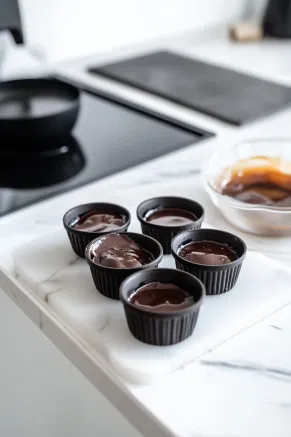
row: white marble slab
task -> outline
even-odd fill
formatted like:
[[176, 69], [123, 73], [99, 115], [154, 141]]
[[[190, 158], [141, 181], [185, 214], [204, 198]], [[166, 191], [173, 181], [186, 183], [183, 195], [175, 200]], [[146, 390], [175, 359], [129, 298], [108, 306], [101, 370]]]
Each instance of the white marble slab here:
[[[269, 314], [291, 301], [289, 286], [291, 279], [291, 272], [279, 264], [257, 253], [249, 252], [243, 266], [238, 283], [231, 292], [218, 296], [207, 296], [203, 305], [197, 326], [193, 335], [185, 341], [177, 345], [169, 347], [157, 347], [144, 344], [133, 338], [128, 329], [121, 303], [105, 298], [96, 291], [86, 262], [75, 255], [71, 248], [65, 231], [62, 228], [59, 232], [42, 236], [13, 250], [13, 255], [15, 272], [23, 283], [39, 297], [46, 301], [50, 307], [58, 314], [62, 322], [92, 348], [92, 353], [101, 354], [107, 361], [110, 367], [129, 382], [142, 384], [152, 382], [188, 363], [196, 360], [207, 352]], [[135, 209], [131, 209], [132, 221], [129, 230], [140, 232], [140, 227], [135, 216]], [[174, 259], [170, 256], [165, 256], [161, 266], [166, 267], [174, 267]], [[274, 295], [274, 289], [280, 274], [280, 292]]]

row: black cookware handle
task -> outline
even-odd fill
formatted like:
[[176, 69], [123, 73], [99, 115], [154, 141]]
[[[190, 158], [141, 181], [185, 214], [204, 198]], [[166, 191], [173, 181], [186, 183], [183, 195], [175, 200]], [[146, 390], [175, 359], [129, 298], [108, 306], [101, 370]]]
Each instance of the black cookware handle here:
[[263, 19], [263, 26], [265, 35], [280, 38], [291, 38], [291, 0], [268, 0], [268, 2], [265, 13]]
[[22, 44], [24, 43], [22, 27], [20, 14], [18, 0], [0, 0], [0, 31], [5, 30], [10, 31], [13, 37], [16, 44]]

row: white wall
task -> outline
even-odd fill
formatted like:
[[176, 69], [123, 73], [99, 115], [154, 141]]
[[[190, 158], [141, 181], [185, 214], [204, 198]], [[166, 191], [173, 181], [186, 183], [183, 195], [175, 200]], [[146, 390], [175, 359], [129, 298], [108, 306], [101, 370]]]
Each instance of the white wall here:
[[[20, 0], [24, 26], [28, 44], [50, 60], [58, 60], [105, 51], [124, 45], [181, 32], [192, 30], [220, 22], [229, 22], [242, 16], [246, 7], [246, 0]], [[251, 4], [260, 5], [267, 0], [248, 0]]]

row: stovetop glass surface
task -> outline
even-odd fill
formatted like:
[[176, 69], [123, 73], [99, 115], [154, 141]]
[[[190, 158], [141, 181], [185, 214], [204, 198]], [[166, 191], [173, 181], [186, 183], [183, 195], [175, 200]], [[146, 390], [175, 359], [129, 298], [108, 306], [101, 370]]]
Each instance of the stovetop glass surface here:
[[3, 215], [57, 194], [77, 187], [170, 152], [202, 140], [205, 136], [193, 128], [193, 132], [164, 121], [88, 92], [82, 92], [81, 96], [79, 117], [71, 136], [58, 142], [56, 149], [39, 153], [37, 145], [26, 145], [25, 140], [21, 146], [21, 150], [12, 152], [8, 146], [1, 144], [0, 172], [0, 215]]

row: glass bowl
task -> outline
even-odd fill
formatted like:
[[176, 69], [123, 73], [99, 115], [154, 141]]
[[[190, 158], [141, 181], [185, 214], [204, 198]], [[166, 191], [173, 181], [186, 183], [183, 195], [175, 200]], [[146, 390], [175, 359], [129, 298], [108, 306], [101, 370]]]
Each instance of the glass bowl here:
[[234, 165], [239, 160], [257, 156], [280, 157], [287, 161], [291, 166], [291, 138], [289, 139], [261, 139], [245, 141], [214, 153], [203, 170], [204, 186], [212, 201], [230, 223], [244, 231], [260, 235], [273, 236], [280, 236], [291, 235], [291, 207], [280, 207], [245, 203], [238, 200], [219, 193], [215, 187], [218, 179], [222, 172], [226, 167]]

